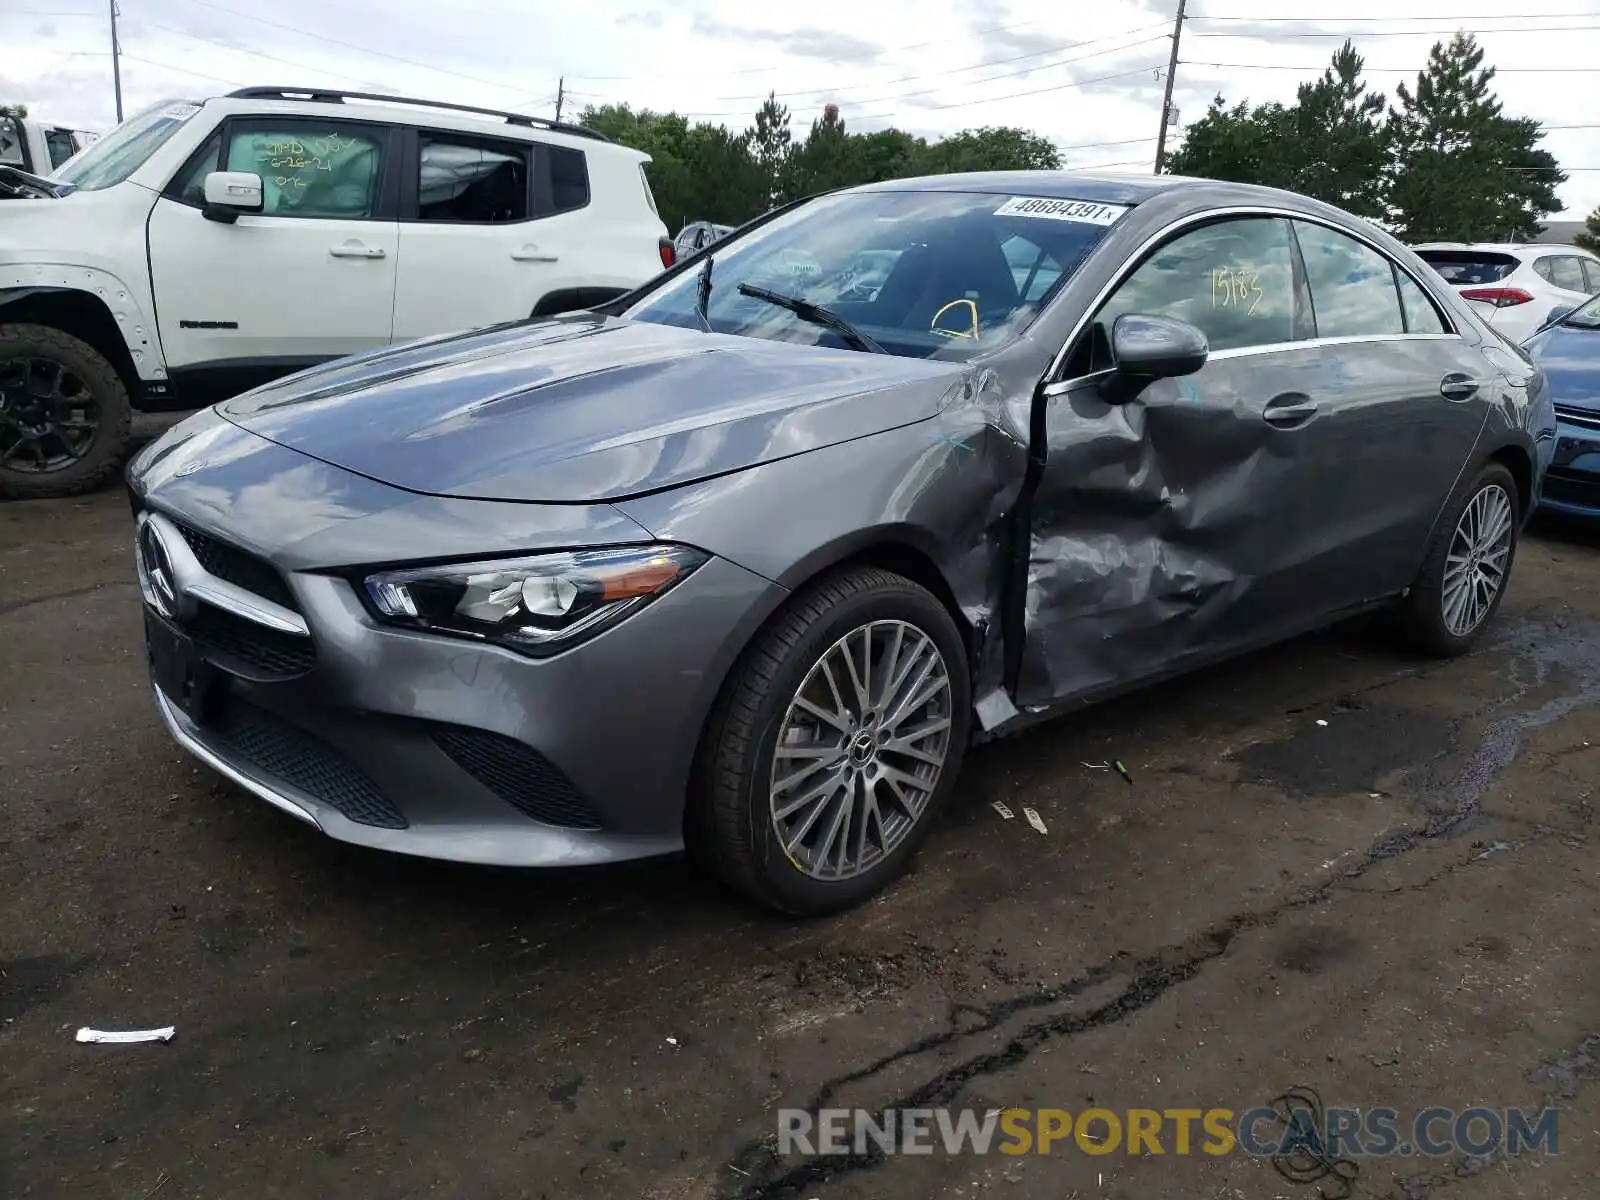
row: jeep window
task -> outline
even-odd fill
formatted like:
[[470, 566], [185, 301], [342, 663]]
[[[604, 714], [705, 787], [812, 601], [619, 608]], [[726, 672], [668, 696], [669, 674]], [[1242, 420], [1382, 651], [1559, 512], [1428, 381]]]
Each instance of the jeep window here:
[[50, 176], [53, 180], [72, 185], [76, 190], [91, 191], [104, 189], [123, 182], [184, 125], [201, 108], [197, 104], [180, 101], [164, 101], [132, 117], [95, 142]]
[[369, 218], [377, 208], [382, 150], [386, 131], [339, 121], [232, 122], [225, 170], [256, 173], [263, 180], [263, 216], [358, 219]]
[[504, 223], [527, 220], [529, 211], [529, 148], [527, 144], [424, 133], [419, 142], [418, 218], [425, 221], [477, 223]]
[[548, 157], [552, 202], [550, 213], [559, 213], [580, 209], [588, 205], [590, 197], [586, 157], [581, 151], [561, 147], [543, 146], [540, 150]]
[[[1011, 341], [1053, 297], [1123, 212], [1121, 206], [1057, 198], [959, 192], [891, 189], [821, 196], [702, 252], [715, 260], [705, 320], [718, 332], [805, 344], [846, 345], [837, 333], [786, 308], [739, 292], [740, 283], [825, 307], [891, 353], [911, 357], [963, 361]], [[703, 328], [696, 304], [699, 273], [690, 269], [652, 286], [621, 315], [634, 320]], [[1053, 273], [1047, 284], [1027, 277], [1042, 251]], [[1019, 279], [1018, 236], [1035, 248]]]

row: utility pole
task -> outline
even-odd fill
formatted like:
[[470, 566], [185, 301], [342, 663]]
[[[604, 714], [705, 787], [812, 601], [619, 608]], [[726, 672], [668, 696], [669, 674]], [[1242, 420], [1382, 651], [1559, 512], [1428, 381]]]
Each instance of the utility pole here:
[[560, 123], [564, 104], [564, 76], [558, 80], [558, 91], [555, 106], [555, 119], [556, 123]]
[[1154, 170], [1158, 175], [1162, 170], [1168, 127], [1172, 108], [1172, 98], [1179, 57], [1179, 49], [1182, 29], [1185, 17], [1185, 0], [1178, 0], [1172, 39], [1171, 51], [1164, 92]]
[[120, 78], [120, 49], [117, 31], [117, 0], [109, 0], [111, 45], [117, 124], [121, 124], [123, 120], [122, 92]]

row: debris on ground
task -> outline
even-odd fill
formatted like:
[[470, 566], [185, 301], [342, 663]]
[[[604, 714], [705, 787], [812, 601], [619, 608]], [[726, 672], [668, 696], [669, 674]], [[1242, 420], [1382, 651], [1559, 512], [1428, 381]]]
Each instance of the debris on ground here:
[[1025, 818], [1035, 831], [1041, 834], [1047, 834], [1047, 828], [1043, 820], [1035, 809], [1030, 807], [1022, 809]]
[[87, 1027], [78, 1028], [75, 1041], [82, 1043], [124, 1044], [150, 1042], [170, 1042], [175, 1036], [176, 1030], [174, 1025], [161, 1028], [130, 1031], [102, 1031]]
[[999, 814], [1002, 819], [1008, 820], [1013, 819], [1014, 815], [1013, 811], [1001, 801], [993, 801], [990, 806]]

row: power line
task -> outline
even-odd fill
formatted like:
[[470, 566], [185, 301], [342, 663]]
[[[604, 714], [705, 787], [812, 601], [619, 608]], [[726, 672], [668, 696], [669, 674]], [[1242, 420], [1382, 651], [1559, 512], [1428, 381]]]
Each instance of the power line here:
[[[899, 83], [939, 77], [1042, 57], [1164, 27], [1166, 22], [1125, 30], [1099, 38], [1067, 43], [1044, 50], [1003, 59], [987, 61], [939, 72], [925, 72], [882, 81], [825, 87], [800, 88], [775, 94], [780, 98], [876, 87], [886, 87]], [[712, 97], [713, 101], [766, 100], [768, 92], [756, 94]], [[1142, 45], [1160, 38], [1148, 38], [1143, 41], [1099, 51], [1081, 57], [1090, 58]], [[1003, 78], [1045, 69], [1061, 63], [1050, 63], [988, 78]], [[985, 82], [989, 80], [971, 80], [966, 83]], [[878, 103], [875, 99], [858, 103]], [[1067, 59], [1062, 62], [1078, 61], [1078, 59]]]
[[1144, 143], [1155, 139], [1155, 135], [1149, 135], [1144, 137], [1104, 142], [1069, 144], [1056, 144], [1056, 148], [1061, 151], [1094, 148], [1101, 148]]
[[[642, 75], [637, 72], [623, 75], [572, 75], [568, 77], [594, 82], [603, 81], [631, 81], [643, 78], [701, 79], [709, 76], [714, 78], [760, 74], [769, 74], [773, 68], [769, 65], [722, 72], [707, 72], [700, 70], [652, 75]], [[886, 49], [881, 53], [900, 53], [958, 41], [967, 42], [974, 38], [993, 33], [1005, 32], [1040, 23], [1038, 18], [1022, 22], [974, 30], [959, 36]]]
[[[1257, 63], [1253, 64], [1209, 62], [1193, 60], [1184, 60], [1182, 65], [1230, 69], [1257, 70], [1289, 70], [1307, 72], [1321, 72], [1329, 67], [1326, 62], [1310, 66], [1272, 63]], [[1541, 67], [1493, 67], [1495, 74], [1516, 73], [1594, 73], [1597, 68], [1545, 66]], [[1421, 73], [1417, 67], [1378, 67], [1363, 65], [1363, 72], [1412, 74]]]
[[165, 31], [186, 38], [220, 47], [235, 53], [275, 62], [324, 75], [346, 79], [352, 82], [380, 88], [388, 86], [372, 79], [345, 75], [340, 71], [237, 46], [219, 39], [204, 36], [152, 21], [142, 21], [139, 26], [147, 26]]
[[334, 45], [402, 63], [408, 65], [508, 91], [514, 91], [525, 94], [525, 87], [506, 84], [381, 51], [355, 43], [338, 40], [319, 33], [268, 19], [213, 3], [209, 0], [188, 0], [189, 3], [319, 40]]
[[[1343, 14], [1323, 17], [1264, 17], [1241, 15], [1209, 15], [1191, 14], [1188, 19], [1199, 21], [1233, 21], [1255, 23], [1313, 23], [1334, 21], [1348, 23], [1409, 22], [1438, 21], [1442, 18], [1435, 13], [1426, 15], [1409, 16], [1354, 17]], [[1591, 18], [1596, 15], [1592, 10], [1587, 12], [1535, 13], [1474, 14], [1465, 18], [1471, 20], [1520, 20], [1578, 18]]]
[[[890, 103], [943, 91], [949, 86], [965, 87], [1028, 74], [1098, 57], [1102, 57], [1164, 40], [1164, 36], [1157, 36], [1077, 56], [972, 80], [963, 81], [958, 84], [932, 87], [908, 92], [865, 98], [852, 98], [851, 103], [863, 105]], [[739, 116], [742, 109], [683, 113], [687, 117]], [[826, 89], [805, 89], [810, 94], [828, 94]], [[766, 95], [745, 97], [764, 100]], [[923, 78], [938, 78], [937, 74]]]
[[235, 79], [230, 79], [195, 71], [189, 68], [156, 61], [123, 51], [122, 58], [182, 74], [189, 75], [234, 87], [246, 86]]
[[[1496, 27], [1492, 28], [1467, 28], [1458, 26], [1437, 29], [1393, 30], [1375, 30], [1357, 31], [1358, 36], [1395, 38], [1428, 36], [1433, 37], [1451, 35], [1455, 33], [1484, 34], [1584, 31], [1600, 30], [1600, 25], [1585, 25]], [[1270, 34], [1271, 39], [1302, 38], [1327, 39], [1353, 39], [1350, 31], [1283, 31]], [[1239, 40], [1258, 38], [1256, 34], [1215, 31], [1198, 31], [1189, 36], [1197, 38], [1226, 38]]]
[[1138, 160], [1127, 160], [1119, 162], [1092, 164], [1084, 166], [1069, 165], [1066, 169], [1073, 171], [1084, 171], [1107, 170], [1117, 167], [1128, 166], [1145, 166], [1146, 160], [1140, 159]]

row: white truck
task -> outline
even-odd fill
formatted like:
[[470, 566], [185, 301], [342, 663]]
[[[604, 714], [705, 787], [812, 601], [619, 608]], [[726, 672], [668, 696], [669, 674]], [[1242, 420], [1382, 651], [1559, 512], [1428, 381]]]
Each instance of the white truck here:
[[[0, 165], [38, 176], [47, 175], [94, 141], [97, 135], [92, 132], [44, 122], [32, 116], [22, 116], [15, 111], [0, 109]], [[0, 189], [0, 199], [7, 193]]]
[[47, 176], [0, 166], [0, 185], [26, 198], [0, 200], [0, 498], [47, 497], [82, 493], [108, 480], [124, 459], [131, 412], [194, 409], [331, 359], [417, 338], [590, 307], [634, 289], [673, 262], [673, 249], [643, 173], [649, 157], [581, 127], [515, 114], [369, 93], [259, 87], [204, 99], [160, 103], [134, 116]]

